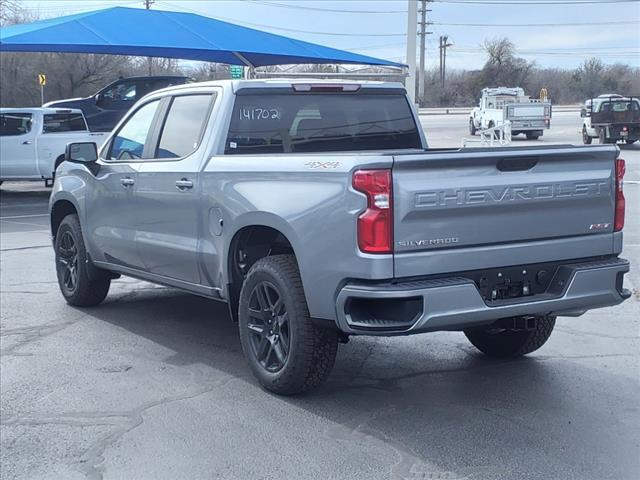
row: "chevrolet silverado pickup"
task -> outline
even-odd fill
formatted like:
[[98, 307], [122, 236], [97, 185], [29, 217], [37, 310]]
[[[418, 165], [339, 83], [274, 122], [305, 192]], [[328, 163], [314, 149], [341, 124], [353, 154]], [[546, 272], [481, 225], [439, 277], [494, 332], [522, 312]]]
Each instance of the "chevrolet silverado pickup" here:
[[353, 335], [404, 335], [445, 330], [463, 332], [474, 346], [489, 356], [520, 356], [537, 350], [550, 337], [557, 316], [578, 316], [590, 309], [617, 305], [631, 295], [622, 285], [630, 264], [621, 257], [625, 203], [622, 186], [625, 165], [614, 145], [499, 148], [429, 149], [416, 112], [400, 83], [298, 80], [230, 80], [186, 85], [153, 92], [138, 102], [99, 150], [93, 142], [68, 144], [65, 162], [59, 167], [50, 202], [50, 217], [59, 287], [68, 304], [94, 307], [106, 298], [111, 280], [123, 274], [229, 303], [231, 318], [238, 322], [241, 345], [249, 365], [262, 387], [280, 394], [294, 394], [314, 388], [327, 378], [333, 366], [338, 344]]

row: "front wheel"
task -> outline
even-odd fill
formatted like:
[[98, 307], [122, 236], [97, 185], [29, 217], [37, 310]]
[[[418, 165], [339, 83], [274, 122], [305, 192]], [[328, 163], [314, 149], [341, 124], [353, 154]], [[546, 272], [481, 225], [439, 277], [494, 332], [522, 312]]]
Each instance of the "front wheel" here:
[[337, 331], [318, 327], [310, 317], [296, 260], [293, 255], [278, 255], [261, 258], [252, 266], [242, 286], [239, 302], [239, 333], [244, 354], [253, 373], [263, 387], [278, 394], [289, 395], [305, 392], [318, 386], [328, 377], [333, 367], [337, 351], [338, 338]]
[[489, 356], [496, 357], [518, 357], [532, 352], [543, 346], [550, 336], [555, 325], [556, 317], [548, 315], [529, 318], [505, 319], [498, 325], [468, 329], [464, 332], [469, 341], [479, 350]]
[[469, 131], [472, 136], [476, 135], [476, 127], [473, 119], [470, 119], [469, 122]]
[[86, 307], [97, 305], [103, 301], [109, 291], [111, 278], [108, 272], [93, 267], [89, 260], [83, 239], [80, 223], [77, 215], [72, 214], [65, 217], [62, 221], [57, 231], [55, 241], [55, 257], [57, 277], [61, 292], [68, 303], [75, 306]]
[[583, 144], [588, 145], [592, 143], [592, 137], [588, 135], [586, 128], [587, 127], [583, 127], [582, 132], [582, 136]]

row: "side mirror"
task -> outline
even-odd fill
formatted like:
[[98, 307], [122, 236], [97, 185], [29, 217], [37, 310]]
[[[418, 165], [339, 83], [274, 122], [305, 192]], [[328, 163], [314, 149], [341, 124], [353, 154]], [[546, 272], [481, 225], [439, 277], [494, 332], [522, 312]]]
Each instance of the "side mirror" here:
[[80, 163], [92, 163], [98, 160], [97, 144], [93, 142], [79, 142], [77, 143], [71, 143], [67, 144], [65, 152], [65, 161]]
[[98, 105], [102, 102], [103, 98], [103, 94], [101, 93], [99, 93], [95, 95], [95, 104]]

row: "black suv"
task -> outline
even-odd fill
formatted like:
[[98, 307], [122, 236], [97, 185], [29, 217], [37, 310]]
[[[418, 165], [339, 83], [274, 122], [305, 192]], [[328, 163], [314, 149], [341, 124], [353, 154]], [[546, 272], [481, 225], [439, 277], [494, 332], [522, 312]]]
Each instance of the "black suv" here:
[[86, 118], [90, 130], [98, 132], [111, 131], [118, 122], [135, 102], [150, 92], [174, 85], [178, 85], [190, 82], [191, 78], [184, 76], [146, 76], [122, 78], [108, 85], [92, 96], [85, 98], [59, 100], [46, 103], [43, 107], [68, 108], [77, 108], [82, 110]]

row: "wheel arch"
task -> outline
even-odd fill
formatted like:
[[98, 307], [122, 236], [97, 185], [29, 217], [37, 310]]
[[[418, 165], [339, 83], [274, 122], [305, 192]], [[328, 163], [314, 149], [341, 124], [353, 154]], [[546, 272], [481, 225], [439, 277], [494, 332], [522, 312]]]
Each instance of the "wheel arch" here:
[[297, 248], [297, 236], [288, 223], [279, 217], [269, 214], [258, 219], [251, 215], [238, 223], [225, 250], [224, 270], [223, 274], [225, 279], [228, 301], [232, 317], [237, 321], [237, 308], [240, 291], [244, 277], [254, 263], [260, 259], [268, 256], [284, 254], [292, 254], [298, 263]]
[[54, 240], [59, 226], [62, 221], [67, 215], [74, 214], [79, 215], [79, 210], [77, 204], [71, 199], [63, 197], [55, 200], [51, 205], [50, 214], [50, 222], [52, 239], [53, 238]]

